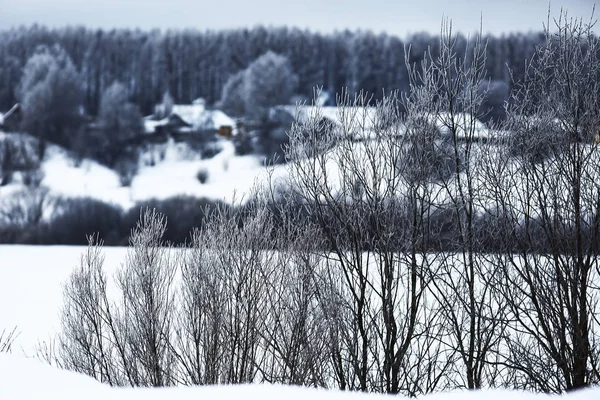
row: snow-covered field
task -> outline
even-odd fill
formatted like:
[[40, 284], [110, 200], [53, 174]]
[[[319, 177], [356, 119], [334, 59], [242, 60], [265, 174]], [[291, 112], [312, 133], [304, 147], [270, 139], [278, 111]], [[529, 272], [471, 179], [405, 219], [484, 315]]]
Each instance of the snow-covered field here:
[[[32, 355], [37, 343], [51, 340], [59, 326], [59, 311], [62, 304], [62, 286], [78, 263], [86, 247], [76, 246], [36, 246], [0, 245], [0, 333], [3, 329], [11, 330], [16, 326], [18, 335], [13, 346], [13, 353]], [[125, 258], [126, 248], [114, 248], [104, 248], [105, 266], [108, 276], [112, 276], [113, 272]]]
[[[364, 394], [359, 393], [276, 385], [243, 385], [163, 388], [159, 389], [137, 388], [110, 388], [86, 376], [48, 366], [37, 360], [16, 355], [0, 353], [0, 400], [47, 399], [65, 400], [74, 399], [99, 400], [114, 399], [141, 400], [164, 399], [175, 400], [208, 399], [233, 400], [278, 400], [284, 398], [288, 400], [302, 400], [308, 398], [315, 400], [351, 400], [384, 399], [386, 395]], [[493, 391], [460, 391], [434, 394], [422, 397], [429, 400], [507, 400], [535, 400], [549, 397], [544, 395], [502, 390]], [[570, 400], [595, 400], [600, 398], [600, 387], [577, 392], [560, 397]]]

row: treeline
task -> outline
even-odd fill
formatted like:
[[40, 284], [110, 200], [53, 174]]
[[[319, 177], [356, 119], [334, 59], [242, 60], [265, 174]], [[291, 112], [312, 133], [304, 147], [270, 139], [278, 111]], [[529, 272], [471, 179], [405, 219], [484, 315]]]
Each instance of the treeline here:
[[170, 223], [163, 237], [166, 242], [179, 245], [187, 244], [191, 239], [190, 232], [195, 228], [203, 226], [205, 218], [216, 208], [231, 209], [227, 205], [219, 201], [182, 195], [170, 197], [162, 200], [152, 199], [137, 202], [134, 206], [125, 210], [117, 205], [89, 197], [67, 198], [52, 195], [46, 187], [30, 187], [24, 190], [14, 192], [0, 200], [0, 244], [66, 245], [86, 245], [88, 235], [99, 234], [108, 246], [123, 246], [128, 244], [131, 231], [136, 225], [142, 211], [146, 209], [154, 209], [166, 216]]
[[[17, 101], [17, 93], [23, 67], [39, 45], [58, 45], [64, 49], [81, 75], [85, 90], [84, 106], [87, 113], [97, 116], [103, 91], [115, 81], [124, 83], [133, 102], [146, 114], [151, 113], [166, 91], [170, 92], [176, 102], [187, 103], [198, 97], [204, 97], [210, 105], [220, 100], [224, 85], [231, 76], [245, 69], [262, 54], [271, 51], [287, 57], [298, 79], [298, 94], [311, 99], [314, 86], [322, 86], [331, 93], [337, 93], [347, 87], [351, 92], [363, 89], [381, 97], [382, 89], [408, 91], [409, 81], [406, 62], [419, 64], [428, 48], [434, 56], [439, 52], [440, 37], [423, 33], [413, 35], [404, 40], [392, 35], [345, 31], [329, 34], [321, 34], [295, 28], [264, 28], [211, 31], [183, 30], [179, 31], [95, 30], [82, 27], [71, 27], [55, 29], [35, 25], [0, 32], [0, 109], [7, 110]], [[520, 81], [524, 74], [524, 60], [531, 57], [536, 46], [546, 41], [542, 33], [529, 33], [487, 38], [486, 77], [510, 85], [512, 81]], [[457, 35], [457, 57], [472, 53], [474, 47], [465, 36]], [[405, 60], [405, 49], [410, 49], [409, 60]], [[511, 80], [509, 70], [514, 74]]]

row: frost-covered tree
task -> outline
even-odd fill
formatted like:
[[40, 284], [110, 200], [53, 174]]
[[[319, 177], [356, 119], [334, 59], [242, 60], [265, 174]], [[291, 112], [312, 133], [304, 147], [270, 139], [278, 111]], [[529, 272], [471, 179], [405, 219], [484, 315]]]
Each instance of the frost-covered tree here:
[[298, 86], [298, 76], [294, 73], [288, 58], [269, 51], [261, 56], [249, 65], [247, 69], [240, 71], [229, 78], [223, 88], [220, 103], [220, 107], [234, 115], [244, 115], [252, 119], [262, 119], [266, 117], [268, 108], [277, 105], [288, 103]]
[[269, 107], [288, 103], [296, 88], [298, 83], [298, 77], [293, 71], [289, 61], [286, 57], [269, 51], [251, 63], [245, 73], [243, 89], [243, 96], [246, 115], [252, 118], [264, 118]]
[[223, 88], [220, 102], [219, 103], [219, 107], [234, 116], [242, 116], [245, 112], [245, 104], [243, 96], [244, 81], [246, 75], [244, 70], [233, 75], [228, 79]]
[[101, 145], [107, 161], [109, 165], [113, 164], [119, 156], [123, 148], [123, 143], [141, 133], [143, 129], [142, 119], [141, 114], [137, 106], [129, 101], [126, 87], [122, 84], [118, 82], [114, 82], [103, 93], [100, 105], [98, 120], [102, 136]]
[[[231, 75], [246, 68], [259, 56], [269, 50], [287, 57], [299, 79], [298, 94], [309, 98], [315, 85], [333, 94], [341, 92], [344, 87], [362, 89], [374, 94], [376, 99], [382, 99], [383, 89], [407, 91], [409, 83], [404, 58], [404, 46], [411, 46], [410, 64], [420, 64], [427, 48], [435, 49], [440, 36], [417, 34], [404, 41], [392, 35], [345, 31], [326, 35], [297, 29], [259, 27], [218, 32], [181, 31], [177, 32], [143, 31], [122, 29], [108, 31], [71, 27], [52, 29], [39, 26], [0, 31], [0, 109], [7, 110], [16, 102], [15, 93], [22, 67], [39, 44], [59, 44], [68, 52], [85, 82], [85, 110], [96, 116], [103, 90], [114, 80], [128, 82], [131, 98], [145, 114], [150, 114], [166, 89], [179, 101], [187, 103], [198, 97], [205, 98], [208, 104], [213, 104], [221, 98], [223, 87]], [[509, 83], [511, 73], [517, 82], [523, 78], [525, 58], [531, 57], [536, 46], [544, 42], [545, 36], [534, 32], [525, 34], [518, 33], [506, 35], [500, 38], [488, 37], [486, 70], [488, 78]], [[464, 45], [465, 41], [463, 37], [457, 47]]]
[[162, 119], [165, 118], [171, 114], [174, 103], [174, 101], [169, 91], [165, 91], [163, 95], [161, 104], [158, 104], [155, 108], [154, 116], [158, 119]]
[[506, 251], [493, 261], [503, 269], [502, 280], [494, 285], [503, 295], [515, 333], [509, 340], [505, 363], [513, 369], [523, 388], [549, 392], [571, 391], [598, 384], [600, 380], [600, 351], [598, 341], [598, 291], [600, 220], [600, 190], [598, 175], [600, 168], [600, 147], [596, 141], [600, 119], [600, 44], [592, 29], [594, 24], [569, 18], [563, 13], [552, 28], [548, 24], [546, 45], [538, 47], [532, 60], [525, 64], [525, 79], [511, 95], [511, 104], [507, 111], [507, 131], [513, 132], [508, 144], [509, 149], [519, 149], [517, 154], [508, 152], [496, 165], [497, 172], [506, 164], [513, 171], [497, 183], [496, 198], [497, 207], [510, 225], [510, 233], [518, 239], [517, 252]]
[[39, 138], [40, 142], [39, 153], [43, 155], [47, 140], [69, 146], [74, 132], [81, 121], [81, 106], [83, 98], [83, 91], [80, 77], [68, 54], [60, 46], [48, 47], [41, 45], [29, 59], [24, 68], [17, 95], [22, 105], [22, 128], [27, 132]]

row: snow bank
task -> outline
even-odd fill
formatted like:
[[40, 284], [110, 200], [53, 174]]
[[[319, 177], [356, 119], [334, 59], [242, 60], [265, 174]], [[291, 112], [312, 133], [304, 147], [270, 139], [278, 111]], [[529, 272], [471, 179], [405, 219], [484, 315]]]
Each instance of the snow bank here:
[[55, 400], [80, 399], [84, 398], [89, 400], [96, 399], [113, 398], [109, 394], [110, 388], [85, 375], [59, 369], [43, 364], [40, 360], [26, 358], [12, 354], [0, 353], [0, 399], [5, 400], [36, 399], [50, 399]]
[[[303, 400], [309, 398], [313, 400], [371, 400], [390, 398], [385, 395], [366, 394], [340, 391], [265, 384], [166, 388], [157, 389], [151, 388], [112, 388], [83, 375], [55, 368], [34, 359], [29, 359], [10, 354], [0, 353], [0, 399], [5, 400], [36, 399], [47, 399], [68, 400], [72, 399], [101, 400], [109, 399], [144, 400], [162, 399], [177, 400], [208, 399], [233, 400], [241, 399], [250, 400]], [[504, 400], [509, 398], [513, 400], [537, 400], [549, 397], [544, 395], [502, 390], [460, 391], [423, 396], [428, 400]], [[586, 390], [563, 396], [569, 400], [591, 400], [600, 398], [600, 388]]]

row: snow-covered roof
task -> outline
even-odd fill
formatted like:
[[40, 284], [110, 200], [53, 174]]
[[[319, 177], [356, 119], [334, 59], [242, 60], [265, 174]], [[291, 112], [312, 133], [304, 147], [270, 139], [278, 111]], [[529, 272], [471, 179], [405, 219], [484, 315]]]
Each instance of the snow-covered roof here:
[[143, 122], [144, 124], [144, 129], [145, 133], [149, 133], [150, 134], [155, 132], [156, 131], [156, 127], [160, 126], [164, 126], [168, 122], [168, 118], [165, 118], [160, 120], [156, 120], [152, 119], [152, 116], [147, 116], [149, 117], [145, 117]]
[[235, 121], [221, 110], [207, 110], [203, 104], [193, 104], [189, 105], [174, 105], [172, 109], [172, 115], [177, 115], [185, 122], [191, 125], [195, 129], [218, 129], [219, 127], [224, 125], [235, 126]]
[[152, 116], [146, 117], [144, 120], [145, 133], [154, 133], [157, 127], [167, 125], [171, 117], [176, 116], [186, 123], [190, 125], [190, 129], [180, 129], [180, 131], [210, 130], [214, 129], [218, 129], [222, 126], [228, 126], [235, 127], [236, 123], [234, 119], [230, 117], [221, 110], [207, 110], [203, 104], [193, 104], [189, 105], [174, 105], [171, 113], [169, 117], [158, 120], [154, 120]]
[[336, 106], [320, 106], [300, 105], [296, 106], [292, 105], [286, 105], [277, 107], [286, 111], [297, 118], [297, 122], [303, 123], [317, 115], [327, 119], [338, 124], [342, 124], [342, 120], [347, 123], [353, 123], [363, 125], [367, 129], [376, 122], [376, 113], [377, 111], [375, 107], [345, 107], [341, 108]]
[[440, 134], [447, 136], [451, 134], [452, 126], [455, 130], [458, 138], [466, 138], [468, 130], [470, 136], [478, 138], [486, 138], [490, 136], [490, 131], [485, 124], [472, 115], [467, 113], [458, 113], [440, 112], [438, 113], [425, 115], [431, 123], [436, 126]]

